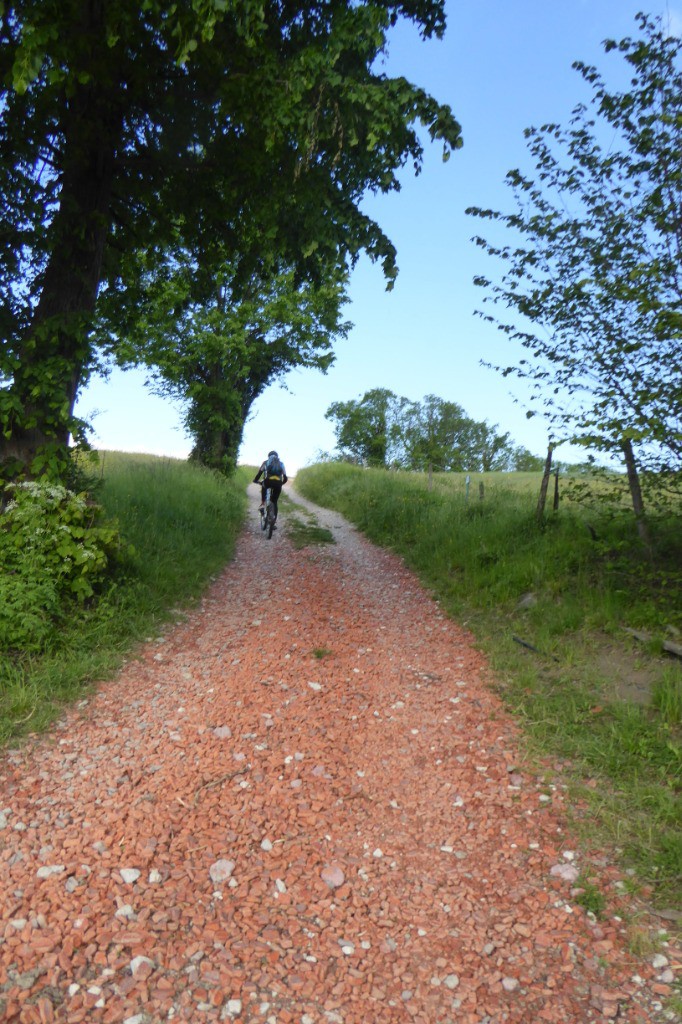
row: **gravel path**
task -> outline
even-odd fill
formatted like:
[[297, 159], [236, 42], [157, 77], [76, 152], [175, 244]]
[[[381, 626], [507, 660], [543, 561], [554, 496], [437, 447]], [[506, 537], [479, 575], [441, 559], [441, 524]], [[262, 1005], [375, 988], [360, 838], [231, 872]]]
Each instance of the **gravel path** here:
[[[338, 543], [295, 551], [286, 538], [286, 514], [270, 543], [258, 530], [254, 486], [250, 516], [233, 561], [183, 622], [143, 647], [118, 676], [72, 710], [52, 732], [0, 758], [0, 1017], [3, 1021], [150, 1024], [173, 1021], [279, 1024], [513, 1024], [662, 1021], [656, 1001], [669, 992], [666, 957], [636, 963], [626, 950], [623, 923], [616, 917], [592, 923], [570, 897], [582, 858], [564, 832], [564, 790], [520, 764], [516, 728], [486, 685], [486, 666], [466, 631], [451, 623], [397, 558], [372, 546], [333, 513], [316, 510]], [[602, 882], [611, 892], [618, 876], [605, 867]]]

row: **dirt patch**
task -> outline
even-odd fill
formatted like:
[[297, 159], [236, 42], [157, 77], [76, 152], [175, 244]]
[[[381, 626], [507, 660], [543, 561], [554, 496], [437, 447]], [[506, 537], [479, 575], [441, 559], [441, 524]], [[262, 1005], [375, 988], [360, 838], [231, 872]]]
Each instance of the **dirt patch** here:
[[396, 557], [372, 547], [334, 513], [317, 513], [338, 543], [296, 551], [286, 538], [285, 516], [270, 542], [259, 531], [254, 487], [252, 516], [232, 562], [186, 621], [152, 642], [92, 699], [73, 709], [50, 735], [2, 756], [0, 771], [0, 1014], [7, 1022], [233, 1022], [241, 1024], [528, 1024], [579, 1024], [617, 1017], [632, 1024], [657, 1020], [655, 1000], [670, 989], [652, 965], [628, 953], [617, 871], [589, 865], [607, 897], [608, 913], [597, 925], [576, 903], [572, 891], [587, 859], [566, 831], [566, 789], [525, 767], [516, 726], [485, 682], [489, 671], [468, 633], [445, 616]]
[[662, 659], [644, 655], [638, 651], [631, 640], [625, 636], [622, 644], [618, 645], [606, 639], [601, 643], [597, 644], [591, 654], [594, 672], [603, 682], [604, 694], [609, 699], [627, 701], [645, 706], [650, 705], [654, 686], [660, 679], [668, 663]]

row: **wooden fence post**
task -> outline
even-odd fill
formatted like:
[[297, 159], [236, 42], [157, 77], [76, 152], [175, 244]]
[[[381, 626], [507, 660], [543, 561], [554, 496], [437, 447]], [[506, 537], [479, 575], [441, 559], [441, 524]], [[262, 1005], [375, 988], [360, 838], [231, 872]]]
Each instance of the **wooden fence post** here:
[[538, 523], [542, 522], [544, 516], [549, 480], [551, 473], [552, 459], [554, 447], [551, 443], [549, 446], [542, 479], [540, 493], [537, 507], [536, 516]]
[[631, 441], [627, 439], [622, 442], [622, 448], [626, 466], [627, 476], [639, 537], [645, 544], [650, 545], [650, 537], [644, 511], [644, 506], [638, 472], [634, 453]]

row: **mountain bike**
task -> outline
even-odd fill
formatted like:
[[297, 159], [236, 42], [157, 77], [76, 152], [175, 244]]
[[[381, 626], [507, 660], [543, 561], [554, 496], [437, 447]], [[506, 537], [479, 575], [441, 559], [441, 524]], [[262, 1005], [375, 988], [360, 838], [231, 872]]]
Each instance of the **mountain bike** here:
[[271, 498], [271, 488], [266, 488], [265, 506], [260, 509], [261, 519], [261, 529], [267, 532], [267, 539], [271, 539], [273, 531], [275, 528], [276, 512], [276, 508]]

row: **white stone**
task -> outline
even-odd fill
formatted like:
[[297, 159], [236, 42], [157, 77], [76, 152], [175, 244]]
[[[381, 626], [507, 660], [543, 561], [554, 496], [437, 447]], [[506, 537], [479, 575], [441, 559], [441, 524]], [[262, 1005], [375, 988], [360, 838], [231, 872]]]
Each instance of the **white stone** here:
[[38, 878], [45, 879], [53, 875], [59, 874], [65, 871], [65, 865], [46, 865], [39, 868], [36, 874]]
[[120, 871], [121, 876], [124, 882], [128, 884], [134, 884], [134, 882], [138, 880], [141, 874], [140, 870], [131, 868], [121, 868]]
[[550, 870], [550, 874], [555, 877], [558, 877], [568, 882], [575, 882], [579, 876], [579, 871], [575, 866], [568, 863], [554, 865]]
[[665, 968], [669, 966], [669, 959], [662, 954], [656, 954], [652, 960], [652, 966], [656, 969], [661, 969]]
[[226, 859], [219, 859], [210, 866], [209, 872], [210, 877], [214, 884], [218, 884], [222, 882], [226, 881], [230, 878], [235, 867], [235, 863]]
[[502, 981], [502, 986], [505, 991], [510, 992], [515, 991], [519, 987], [519, 983], [518, 979], [509, 977], [505, 977]]
[[456, 989], [459, 985], [459, 977], [455, 974], [449, 974], [444, 980], [444, 984], [448, 989], [452, 990]]
[[143, 964], [148, 964], [153, 967], [153, 961], [149, 958], [141, 955], [136, 957], [131, 960], [130, 965], [131, 972], [134, 976]]
[[148, 878], [149, 884], [159, 884], [162, 880], [162, 876], [160, 872], [156, 869], [152, 869], [149, 874]]

